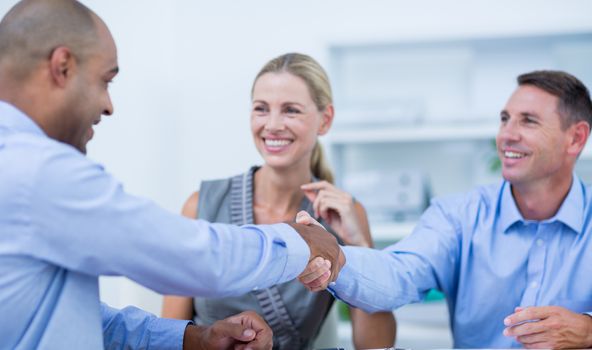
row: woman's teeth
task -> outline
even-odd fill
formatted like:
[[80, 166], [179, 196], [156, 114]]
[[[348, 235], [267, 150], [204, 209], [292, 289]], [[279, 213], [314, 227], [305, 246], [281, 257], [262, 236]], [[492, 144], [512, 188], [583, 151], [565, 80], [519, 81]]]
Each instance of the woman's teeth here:
[[273, 140], [269, 139], [265, 139], [265, 144], [270, 147], [280, 147], [285, 146], [291, 143], [293, 141], [287, 140], [283, 140], [275, 139]]

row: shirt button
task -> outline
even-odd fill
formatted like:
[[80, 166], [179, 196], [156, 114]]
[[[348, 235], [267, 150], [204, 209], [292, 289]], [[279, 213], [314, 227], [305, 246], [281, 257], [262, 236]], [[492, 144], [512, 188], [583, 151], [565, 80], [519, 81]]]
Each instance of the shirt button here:
[[539, 284], [535, 281], [533, 281], [530, 286], [532, 287], [530, 288], [536, 288], [538, 285]]
[[537, 239], [536, 243], [538, 247], [539, 247], [543, 246], [544, 242], [542, 239]]

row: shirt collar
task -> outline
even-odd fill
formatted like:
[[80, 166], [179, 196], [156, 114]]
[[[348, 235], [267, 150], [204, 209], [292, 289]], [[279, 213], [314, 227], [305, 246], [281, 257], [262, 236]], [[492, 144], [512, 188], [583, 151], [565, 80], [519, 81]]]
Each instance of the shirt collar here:
[[[576, 233], [582, 232], [583, 224], [584, 195], [583, 184], [574, 172], [572, 184], [568, 193], [555, 216], [549, 219], [540, 222], [547, 223], [557, 221], [561, 222], [572, 229]], [[507, 232], [510, 227], [517, 222], [524, 222], [529, 221], [524, 219], [518, 209], [511, 191], [511, 185], [508, 181], [503, 181], [500, 193], [501, 197], [500, 204], [500, 222], [503, 232]]]
[[581, 233], [583, 229], [583, 213], [585, 205], [584, 201], [584, 185], [574, 172], [572, 177], [573, 181], [569, 192], [555, 216], [547, 221], [552, 221], [556, 220], [564, 223], [577, 233]]
[[0, 100], [0, 129], [7, 129], [14, 132], [19, 132], [30, 133], [39, 135], [46, 136], [45, 132], [29, 117], [20, 110], [11, 104]]
[[518, 209], [514, 199], [511, 192], [511, 184], [507, 181], [503, 180], [500, 193], [500, 210], [499, 208], [500, 215], [499, 219], [503, 232], [507, 232], [510, 227], [517, 222], [524, 221], [522, 216]]

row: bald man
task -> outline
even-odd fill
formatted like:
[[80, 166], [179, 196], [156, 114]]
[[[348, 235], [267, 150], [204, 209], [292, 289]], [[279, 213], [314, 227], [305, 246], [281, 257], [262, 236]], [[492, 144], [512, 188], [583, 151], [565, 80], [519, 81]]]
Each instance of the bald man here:
[[302, 272], [310, 257], [324, 257], [331, 263], [323, 273], [337, 274], [339, 249], [334, 238], [319, 228], [293, 224], [237, 227], [187, 219], [167, 212], [149, 201], [126, 194], [121, 185], [100, 166], [85, 157], [86, 145], [93, 135], [93, 126], [114, 112], [107, 88], [118, 71], [116, 47], [107, 27], [98, 16], [75, 0], [31, 0], [17, 3], [0, 22], [0, 316], [0, 348], [96, 349], [103, 348], [180, 348], [198, 340], [201, 348], [222, 348], [244, 342], [255, 348], [268, 348], [266, 327], [254, 314], [241, 315], [211, 329], [188, 326], [188, 322], [159, 319], [132, 307], [121, 311], [99, 304], [98, 275], [123, 275], [160, 293], [211, 297], [236, 295], [293, 279]]

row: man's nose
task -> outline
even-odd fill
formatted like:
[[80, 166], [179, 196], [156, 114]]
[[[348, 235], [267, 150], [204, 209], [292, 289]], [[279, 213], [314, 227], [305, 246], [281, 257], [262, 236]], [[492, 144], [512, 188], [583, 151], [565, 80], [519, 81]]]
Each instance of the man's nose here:
[[111, 116], [112, 115], [114, 110], [113, 105], [111, 101], [111, 99], [109, 95], [107, 95], [107, 103], [104, 110], [103, 110], [102, 114], [107, 116]]
[[509, 141], [518, 141], [520, 138], [520, 132], [517, 124], [511, 121], [508, 121], [500, 126], [500, 128], [498, 132], [498, 137], [500, 140], [508, 142]]

